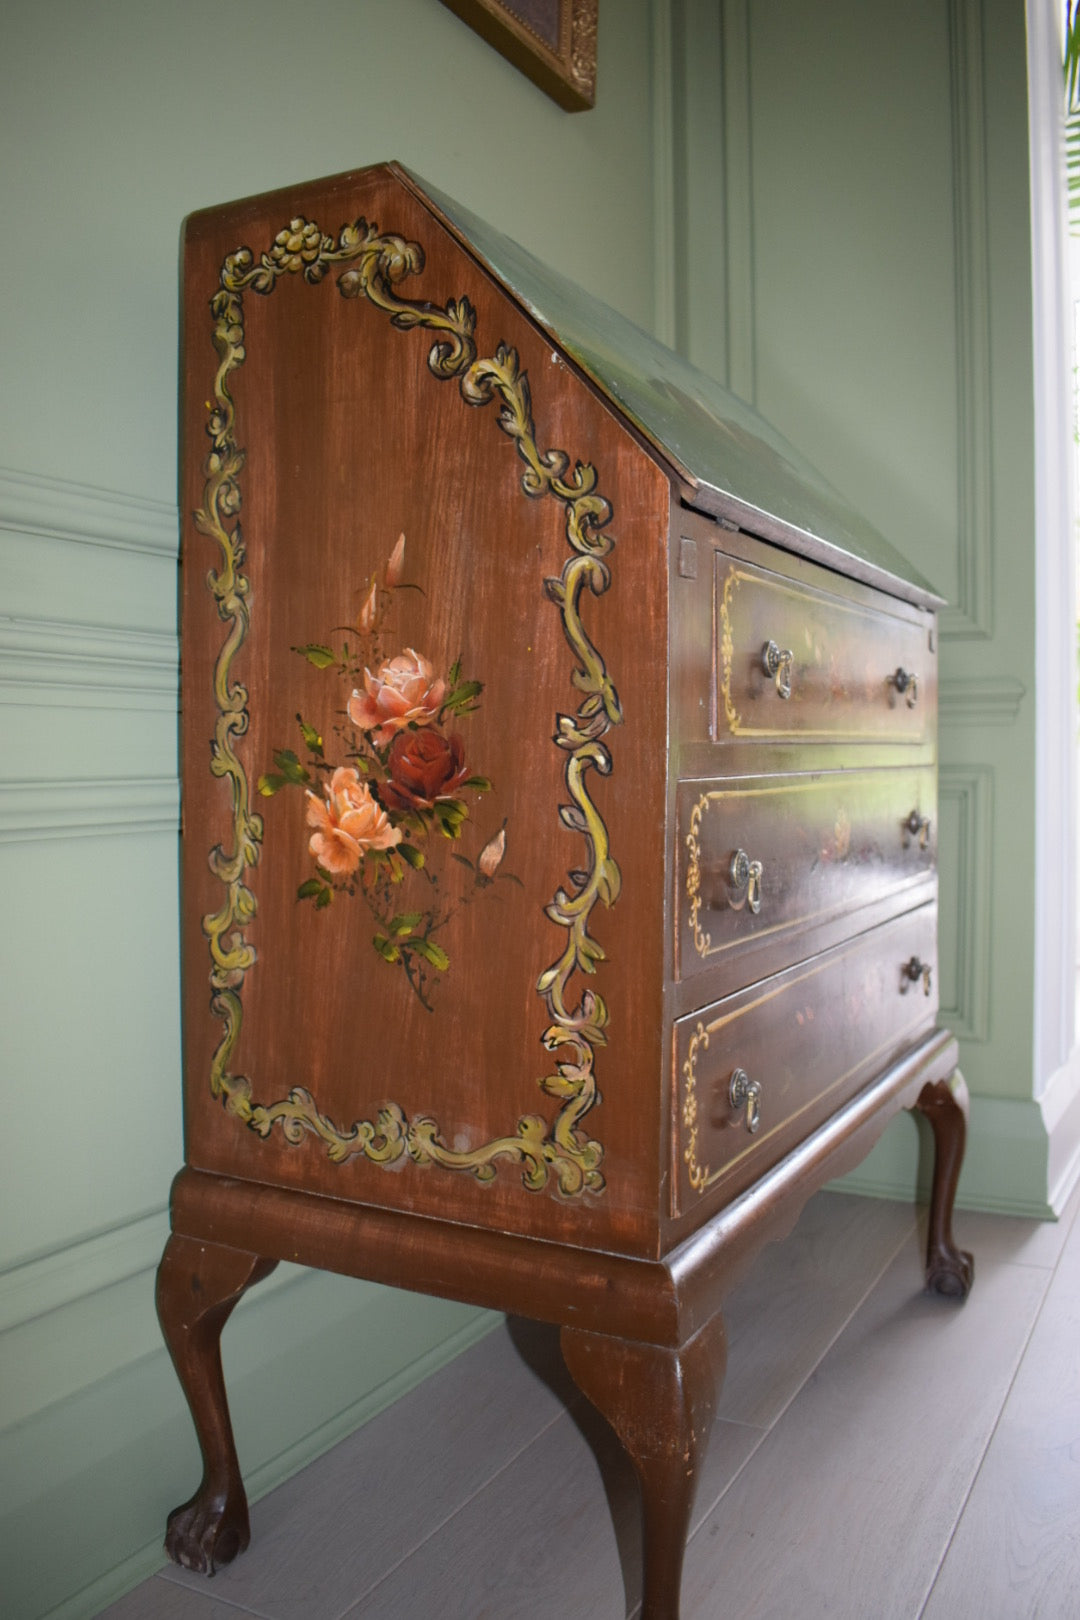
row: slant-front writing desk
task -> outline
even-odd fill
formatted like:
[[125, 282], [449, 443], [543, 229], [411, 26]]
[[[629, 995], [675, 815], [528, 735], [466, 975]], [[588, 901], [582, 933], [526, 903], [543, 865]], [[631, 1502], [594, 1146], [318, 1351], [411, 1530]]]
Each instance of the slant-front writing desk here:
[[942, 1294], [965, 1295], [972, 1268], [949, 1234], [966, 1117], [953, 1040], [936, 1026], [936, 598], [768, 425], [723, 389], [393, 164], [211, 210], [187, 222], [184, 279], [183, 909], [186, 1163], [173, 1188], [171, 1236], [158, 1278], [161, 1321], [199, 1431], [206, 1471], [198, 1494], [170, 1518], [167, 1549], [179, 1562], [209, 1571], [245, 1547], [249, 1529], [217, 1352], [223, 1322], [242, 1292], [284, 1258], [558, 1323], [569, 1372], [615, 1427], [639, 1471], [644, 1501], [645, 1620], [673, 1620], [693, 1490], [725, 1361], [721, 1300], [763, 1245], [788, 1231], [811, 1192], [862, 1157], [898, 1108], [921, 1108], [937, 1139], [927, 1281]]

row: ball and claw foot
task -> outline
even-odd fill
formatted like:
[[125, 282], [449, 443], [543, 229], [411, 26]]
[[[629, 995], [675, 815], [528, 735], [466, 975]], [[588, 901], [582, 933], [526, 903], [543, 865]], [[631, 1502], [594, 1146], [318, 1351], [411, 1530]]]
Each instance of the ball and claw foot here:
[[171, 1561], [196, 1573], [212, 1576], [218, 1568], [230, 1563], [247, 1548], [250, 1540], [250, 1528], [246, 1501], [223, 1501], [215, 1495], [205, 1496], [201, 1490], [187, 1502], [173, 1510], [168, 1517], [164, 1549]]
[[974, 1260], [971, 1253], [953, 1247], [947, 1250], [943, 1249], [929, 1258], [926, 1271], [926, 1287], [928, 1292], [961, 1302], [967, 1297], [974, 1280]]

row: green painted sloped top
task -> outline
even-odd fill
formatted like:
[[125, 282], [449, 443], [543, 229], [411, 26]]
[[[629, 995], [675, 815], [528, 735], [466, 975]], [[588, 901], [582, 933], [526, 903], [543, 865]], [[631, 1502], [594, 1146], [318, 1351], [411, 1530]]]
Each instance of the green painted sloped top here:
[[767, 421], [719, 383], [425, 181], [394, 164], [395, 170], [442, 218], [465, 248], [478, 258], [668, 462], [688, 486], [688, 503], [801, 554], [921, 604], [941, 601], [908, 561], [866, 520]]

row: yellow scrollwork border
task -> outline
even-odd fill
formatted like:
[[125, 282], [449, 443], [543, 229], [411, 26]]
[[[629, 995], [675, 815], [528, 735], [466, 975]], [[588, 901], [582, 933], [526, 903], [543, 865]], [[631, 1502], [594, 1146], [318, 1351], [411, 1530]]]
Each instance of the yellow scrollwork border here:
[[719, 603], [721, 672], [720, 692], [722, 696], [725, 716], [730, 731], [736, 734], [743, 722], [732, 698], [732, 670], [734, 651], [734, 640], [731, 622], [732, 601], [739, 584], [739, 576], [734, 566], [728, 569]]
[[711, 946], [711, 935], [703, 931], [700, 924], [701, 896], [701, 869], [700, 865], [701, 849], [699, 838], [703, 818], [710, 801], [709, 794], [702, 794], [692, 809], [685, 844], [689, 852], [689, 858], [685, 888], [689, 903], [689, 920], [694, 939], [695, 948], [702, 957], [708, 954]]
[[697, 1123], [698, 1107], [696, 1066], [699, 1049], [707, 1049], [709, 1044], [709, 1032], [699, 1020], [690, 1039], [686, 1057], [682, 1066], [684, 1085], [682, 1119], [687, 1138], [683, 1151], [683, 1160], [687, 1167], [691, 1187], [700, 1194], [708, 1184], [710, 1170], [708, 1166], [699, 1166], [697, 1159], [697, 1144], [698, 1136]]
[[[304, 218], [293, 218], [257, 262], [246, 246], [226, 257], [211, 307], [218, 364], [207, 428], [211, 440], [202, 505], [195, 514], [196, 527], [217, 544], [219, 561], [207, 582], [226, 630], [212, 679], [217, 709], [210, 772], [230, 784], [233, 846], [213, 848], [208, 863], [226, 892], [220, 909], [202, 918], [211, 956], [211, 1009], [224, 1028], [211, 1062], [210, 1091], [236, 1116], [265, 1139], [278, 1127], [293, 1146], [313, 1135], [339, 1164], [359, 1155], [385, 1166], [403, 1157], [494, 1180], [500, 1159], [518, 1163], [525, 1188], [539, 1192], [552, 1174], [562, 1195], [603, 1191], [602, 1146], [579, 1127], [598, 1099], [593, 1054], [606, 1040], [607, 1008], [600, 994], [586, 988], [573, 1006], [570, 985], [575, 973], [592, 975], [605, 953], [588, 929], [595, 902], [616, 903], [621, 881], [604, 822], [589, 792], [588, 773], [610, 774], [613, 761], [602, 737], [623, 719], [616, 689], [582, 622], [579, 605], [586, 589], [598, 597], [608, 589], [611, 505], [598, 491], [596, 470], [557, 449], [539, 450], [528, 382], [515, 350], [501, 343], [492, 358], [477, 358], [474, 311], [466, 298], [440, 305], [401, 298], [396, 287], [425, 266], [423, 248], [361, 219], [343, 227], [335, 239]], [[545, 909], [566, 933], [565, 947], [536, 981], [550, 1018], [542, 1044], [559, 1059], [539, 1087], [560, 1103], [554, 1119], [523, 1115], [514, 1132], [469, 1151], [450, 1149], [433, 1117], [408, 1119], [395, 1102], [344, 1130], [321, 1111], [310, 1091], [297, 1085], [281, 1100], [265, 1105], [254, 1101], [251, 1080], [229, 1071], [242, 1026], [241, 984], [257, 957], [244, 932], [258, 906], [245, 874], [259, 862], [263, 819], [252, 810], [250, 784], [234, 745], [248, 729], [248, 691], [232, 670], [250, 623], [239, 479], [244, 465], [229, 380], [245, 359], [243, 293], [271, 294], [282, 276], [297, 274], [314, 286], [337, 264], [349, 264], [337, 281], [342, 297], [367, 299], [402, 330], [419, 328], [437, 335], [427, 359], [438, 379], [458, 379], [462, 399], [472, 407], [500, 400], [499, 427], [513, 439], [524, 466], [520, 484], [529, 498], [552, 496], [563, 504], [569, 555], [559, 577], [544, 581], [576, 660], [571, 683], [583, 697], [575, 714], [558, 714], [554, 743], [566, 753], [565, 778], [571, 803], [558, 807], [561, 824], [585, 838], [587, 854]]]

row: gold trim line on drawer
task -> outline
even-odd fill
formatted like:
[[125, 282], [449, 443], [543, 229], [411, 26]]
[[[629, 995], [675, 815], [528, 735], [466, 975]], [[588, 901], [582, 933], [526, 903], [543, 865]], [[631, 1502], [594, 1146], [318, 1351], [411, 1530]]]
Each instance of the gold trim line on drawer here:
[[[684, 1084], [682, 1119], [688, 1135], [682, 1154], [692, 1190], [702, 1196], [718, 1181], [729, 1174], [749, 1153], [758, 1151], [778, 1131], [790, 1127], [809, 1110], [818, 1106], [861, 1069], [902, 1040], [909, 1031], [926, 1021], [925, 1009], [870, 1051], [861, 1055], [858, 1061], [792, 1113], [785, 1115], [766, 1135], [758, 1137], [715, 1172], [697, 1162], [697, 1116], [698, 1110], [696, 1066], [699, 1051], [708, 1048], [710, 1037], [730, 1022], [760, 1007], [849, 955], [862, 943], [861, 937], [847, 952], [831, 957], [828, 963], [819, 963], [798, 977], [773, 986], [756, 1000], [742, 1005], [707, 1024], [699, 1018], [682, 1065]], [[767, 1096], [767, 1077], [761, 1093]]]
[[[713, 947], [710, 934], [701, 928], [701, 846], [699, 838], [706, 811], [712, 803], [741, 798], [759, 800], [768, 797], [820, 791], [827, 776], [854, 776], [881, 777], [881, 770], [869, 768], [863, 772], [847, 771], [817, 774], [805, 779], [780, 778], [772, 785], [715, 789], [702, 792], [691, 810], [688, 831], [683, 841], [689, 856], [684, 892], [689, 903], [688, 922], [696, 952], [703, 960], [727, 950], [742, 948], [752, 940], [756, 942], [780, 933], [816, 923], [853, 908], [844, 903], [814, 910], [758, 928], [746, 939], [733, 939]], [[935, 861], [931, 866], [918, 870], [865, 903], [902, 893], [909, 888], [926, 881], [937, 867]], [[920, 853], [928, 850], [930, 818], [921, 817], [920, 828], [925, 823], [926, 840], [920, 835], [917, 848]], [[897, 819], [897, 831], [910, 830], [910, 817]], [[907, 767], [888, 767], [899, 771]]]
[[[789, 724], [777, 727], [746, 726], [735, 704], [732, 692], [733, 659], [735, 646], [731, 615], [735, 592], [743, 581], [786, 594], [804, 602], [811, 598], [834, 611], [872, 620], [890, 619], [910, 629], [918, 629], [907, 618], [884, 607], [872, 608], [862, 603], [848, 602], [814, 586], [789, 584], [779, 576], [769, 576], [763, 572], [751, 572], [731, 563], [717, 601], [721, 671], [719, 691], [728, 728], [733, 736], [764, 739], [795, 736], [806, 739], [867, 739], [868, 734], [858, 729], [827, 728], [819, 729]], [[882, 673], [882, 685], [885, 689], [895, 680], [895, 669]], [[910, 744], [920, 740], [909, 735], [896, 738]], [[720, 740], [719, 715], [714, 725], [716, 740]], [[877, 736], [890, 740], [891, 734], [883, 729]], [[722, 554], [716, 553], [718, 564]]]

